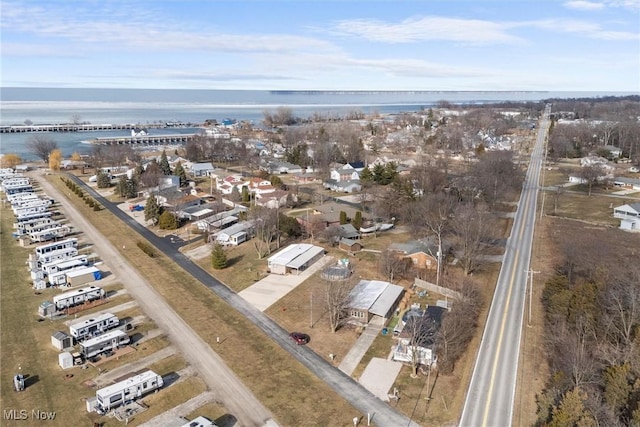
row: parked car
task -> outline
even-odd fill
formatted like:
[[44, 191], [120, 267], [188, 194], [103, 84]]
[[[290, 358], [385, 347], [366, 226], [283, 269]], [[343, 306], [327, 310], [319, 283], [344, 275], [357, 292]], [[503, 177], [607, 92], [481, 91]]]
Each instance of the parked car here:
[[306, 334], [299, 332], [291, 332], [289, 336], [293, 340], [299, 345], [303, 345], [307, 344], [310, 340], [310, 336]]

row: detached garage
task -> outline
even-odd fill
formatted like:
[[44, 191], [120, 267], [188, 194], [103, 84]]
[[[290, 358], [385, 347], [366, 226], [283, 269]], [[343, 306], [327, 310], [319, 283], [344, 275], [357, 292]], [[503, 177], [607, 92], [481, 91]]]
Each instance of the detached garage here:
[[286, 275], [288, 273], [298, 273], [305, 270], [317, 261], [324, 256], [324, 248], [308, 244], [294, 244], [285, 248], [268, 259], [268, 271], [274, 274]]

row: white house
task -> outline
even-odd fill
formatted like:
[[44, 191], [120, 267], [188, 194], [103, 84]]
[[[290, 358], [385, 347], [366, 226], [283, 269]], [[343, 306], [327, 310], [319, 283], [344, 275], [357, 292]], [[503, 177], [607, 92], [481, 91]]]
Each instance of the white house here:
[[640, 231], [640, 203], [633, 203], [624, 205], [614, 208], [614, 217], [621, 220], [620, 229], [631, 231]]
[[210, 162], [205, 162], [203, 163], [194, 163], [192, 164], [190, 169], [193, 176], [207, 176], [212, 172], [213, 172], [215, 168], [214, 167]]
[[292, 272], [298, 273], [305, 270], [325, 255], [322, 247], [302, 243], [300, 244], [292, 244], [268, 258], [267, 263], [269, 271], [274, 274], [285, 275]]
[[374, 315], [382, 317], [384, 319], [388, 319], [395, 309], [404, 291], [403, 286], [394, 285], [388, 282], [376, 280], [361, 280], [352, 290], [349, 295], [349, 302], [347, 308], [348, 316], [348, 320], [353, 323], [362, 324], [367, 324]]

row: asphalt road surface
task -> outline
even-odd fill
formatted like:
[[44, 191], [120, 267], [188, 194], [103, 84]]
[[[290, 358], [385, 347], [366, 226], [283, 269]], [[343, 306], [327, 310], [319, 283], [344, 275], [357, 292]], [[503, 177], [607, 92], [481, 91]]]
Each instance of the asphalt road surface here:
[[[78, 229], [83, 231], [89, 241], [94, 245], [95, 249], [143, 310], [167, 335], [189, 363], [198, 371], [201, 377], [223, 405], [237, 419], [240, 426], [262, 426], [271, 422], [272, 415], [211, 348], [167, 303], [106, 238], [93, 227], [57, 189], [41, 177], [37, 175], [44, 192], [62, 204], [61, 209], [66, 216]], [[157, 238], [164, 246], [172, 247], [169, 240], [166, 244], [162, 239]], [[107, 201], [104, 206], [112, 206]]]
[[526, 176], [511, 233], [507, 243], [504, 259], [486, 324], [460, 422], [461, 427], [473, 427], [486, 426], [499, 427], [512, 425], [513, 411], [521, 336], [525, 306], [528, 273], [534, 230], [539, 179], [543, 155], [543, 149], [549, 123], [547, 108], [540, 124], [536, 142]]
[[[187, 257], [178, 251], [177, 245], [172, 244], [169, 240], [159, 237], [138, 223], [115, 205], [86, 185], [79, 178], [71, 176], [77, 184], [81, 186], [107, 209], [174, 261], [185, 270], [252, 322], [320, 379], [324, 381], [355, 408], [359, 410], [361, 414], [344, 414], [347, 422], [357, 415], [366, 417], [368, 413], [373, 415], [372, 424], [380, 426], [406, 426], [417, 425], [400, 412], [383, 402], [353, 379], [326, 361], [307, 347], [296, 345], [289, 337], [289, 332], [280, 327], [277, 323], [240, 297], [232, 290], [194, 263]], [[85, 226], [80, 228], [84, 230], [89, 226]]]

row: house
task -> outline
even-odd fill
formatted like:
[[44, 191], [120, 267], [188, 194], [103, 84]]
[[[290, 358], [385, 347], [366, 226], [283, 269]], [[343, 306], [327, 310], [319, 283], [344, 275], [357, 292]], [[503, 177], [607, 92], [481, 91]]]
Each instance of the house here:
[[401, 323], [401, 330], [399, 334], [398, 344], [393, 348], [392, 355], [392, 360], [408, 363], [412, 363], [416, 362], [421, 365], [430, 366], [435, 362], [435, 356], [433, 351], [436, 335], [441, 324], [443, 315], [446, 309], [438, 306], [428, 306], [425, 311], [418, 309], [412, 309], [404, 313]]
[[606, 145], [601, 148], [604, 150], [606, 150], [611, 158], [620, 158], [622, 155], [622, 149], [614, 146], [612, 145]]
[[[389, 247], [390, 250], [397, 252], [403, 257], [411, 259], [414, 268], [421, 269], [437, 269], [437, 262], [438, 246], [434, 239], [426, 239], [424, 240], [414, 240], [404, 243], [392, 243]], [[448, 244], [443, 244], [443, 252], [445, 257], [450, 248]]]
[[324, 256], [324, 248], [308, 244], [292, 244], [267, 259], [267, 264], [269, 272], [276, 274], [285, 275], [293, 272], [298, 273], [305, 270]]
[[355, 240], [343, 237], [339, 241], [339, 249], [346, 251], [350, 254], [352, 254], [358, 252], [362, 250], [362, 244]]
[[[308, 231], [312, 229], [315, 231], [321, 231], [333, 225], [340, 226], [340, 212], [343, 211], [346, 213], [348, 218], [354, 218], [358, 210], [348, 205], [345, 205], [334, 202], [328, 202], [321, 205], [316, 206], [313, 210], [309, 211], [307, 215], [302, 215], [297, 218], [298, 222]], [[363, 212], [363, 221], [367, 220]]]
[[[254, 200], [256, 206], [263, 206], [272, 209], [276, 209], [281, 207], [285, 207], [288, 205], [290, 193], [286, 191], [280, 190], [274, 190], [273, 192], [263, 193], [257, 193]], [[297, 199], [296, 195], [291, 194], [291, 201], [295, 202]]]
[[620, 177], [616, 177], [613, 181], [614, 186], [621, 187], [628, 189], [639, 191], [640, 191], [640, 179], [634, 178]]
[[631, 231], [640, 231], [640, 203], [633, 203], [624, 205], [614, 208], [614, 217], [621, 220], [620, 229]]
[[348, 297], [348, 303], [347, 307], [348, 321], [352, 323], [365, 325], [370, 321], [373, 316], [379, 316], [386, 320], [390, 318], [397, 306], [404, 292], [404, 288], [384, 281], [372, 280], [361, 280], [352, 290]]
[[267, 162], [267, 164], [260, 167], [261, 169], [266, 171], [270, 174], [292, 174], [301, 173], [304, 171], [302, 167], [294, 164], [282, 161], [274, 161]]
[[333, 179], [329, 179], [324, 182], [323, 185], [324, 188], [329, 189], [336, 192], [347, 193], [353, 193], [361, 191], [362, 188], [359, 180], [337, 181]]
[[332, 169], [330, 172], [330, 179], [334, 180], [337, 182], [345, 181], [360, 180], [360, 172], [352, 168], [342, 168], [340, 169]]
[[190, 170], [192, 175], [196, 177], [205, 176], [207, 176], [215, 170], [214, 166], [210, 162], [206, 162], [204, 163], [193, 163], [191, 166]]
[[228, 245], [237, 245], [247, 240], [253, 231], [253, 224], [249, 220], [229, 226], [213, 234], [209, 239], [214, 239], [215, 243], [227, 246]]
[[159, 191], [154, 195], [161, 206], [176, 208], [183, 210], [190, 207], [200, 205], [202, 201], [199, 197], [194, 196], [190, 194], [186, 194], [174, 188], [168, 188]]
[[360, 238], [360, 234], [358, 230], [351, 224], [343, 224], [339, 226], [340, 230], [340, 235], [342, 238], [353, 239], [358, 239]]

